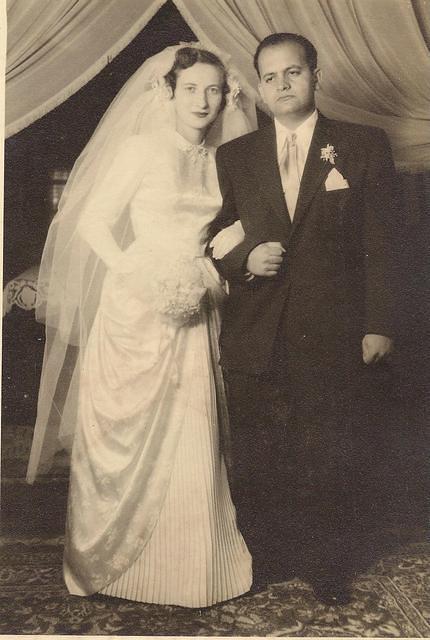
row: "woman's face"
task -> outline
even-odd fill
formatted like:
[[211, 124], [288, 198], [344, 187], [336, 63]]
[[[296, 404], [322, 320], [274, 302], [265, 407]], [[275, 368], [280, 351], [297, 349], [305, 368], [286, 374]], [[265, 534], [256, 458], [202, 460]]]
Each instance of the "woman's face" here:
[[222, 71], [217, 67], [210, 64], [197, 62], [191, 67], [178, 71], [176, 81], [176, 87], [173, 99], [176, 116], [176, 123], [178, 132], [192, 142], [200, 142], [203, 138], [207, 128], [216, 118], [219, 112], [222, 99], [222, 93], [224, 78]]

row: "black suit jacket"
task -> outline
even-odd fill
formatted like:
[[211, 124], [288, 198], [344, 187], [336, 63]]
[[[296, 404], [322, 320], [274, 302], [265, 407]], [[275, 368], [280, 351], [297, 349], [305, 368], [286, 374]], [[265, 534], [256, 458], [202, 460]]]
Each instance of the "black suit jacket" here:
[[[293, 223], [289, 218], [282, 189], [277, 161], [275, 128], [273, 124], [222, 145], [217, 152], [217, 166], [220, 186], [223, 196], [223, 206], [210, 231], [212, 237], [221, 229], [240, 218], [245, 231], [245, 240], [215, 264], [229, 282], [230, 290], [224, 314], [220, 341], [221, 363], [225, 368], [259, 374], [270, 369], [276, 340], [280, 338], [296, 356], [313, 354], [315, 363], [323, 368], [332, 362], [361, 361], [361, 338], [368, 332], [392, 337], [396, 334], [399, 305], [399, 244], [402, 221], [396, 205], [396, 178], [390, 149], [385, 133], [379, 129], [330, 120], [319, 114], [303, 174]], [[273, 278], [257, 277], [248, 282], [244, 276], [248, 253], [256, 246], [265, 241], [280, 241], [286, 249], [281, 271]], [[321, 158], [321, 150], [332, 144], [336, 153], [335, 166], [349, 183], [349, 189], [326, 191], [325, 181], [333, 165]]]

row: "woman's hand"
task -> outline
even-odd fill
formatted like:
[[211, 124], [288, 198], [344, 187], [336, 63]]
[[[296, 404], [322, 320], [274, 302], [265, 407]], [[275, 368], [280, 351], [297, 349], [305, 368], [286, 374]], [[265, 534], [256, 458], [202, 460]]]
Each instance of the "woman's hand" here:
[[121, 254], [113, 263], [109, 268], [110, 271], [118, 285], [122, 287], [127, 286], [130, 292], [134, 294], [141, 292], [141, 286], [142, 284], [140, 278], [136, 278], [136, 262], [131, 255], [121, 251]]

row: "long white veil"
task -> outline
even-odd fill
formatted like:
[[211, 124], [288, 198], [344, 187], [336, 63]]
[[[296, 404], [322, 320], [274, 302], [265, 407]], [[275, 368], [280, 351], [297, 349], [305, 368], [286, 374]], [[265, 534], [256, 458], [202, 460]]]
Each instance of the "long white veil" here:
[[[36, 320], [46, 323], [46, 341], [39, 393], [37, 418], [26, 479], [31, 484], [38, 474], [49, 470], [56, 452], [64, 448], [70, 449], [77, 418], [80, 361], [98, 306], [106, 269], [103, 263], [80, 235], [77, 228], [93, 190], [112, 163], [122, 142], [130, 135], [159, 130], [172, 118], [170, 101], [166, 98], [165, 74], [172, 68], [177, 49], [190, 46], [210, 50], [218, 56], [227, 69], [227, 79], [230, 89], [226, 106], [210, 129], [206, 140], [209, 145], [216, 146], [256, 128], [255, 102], [257, 97], [256, 92], [230, 63], [229, 56], [214, 48], [195, 43], [183, 43], [166, 49], [146, 61], [126, 83], [108, 109], [89, 142], [75, 164], [61, 199], [58, 212], [49, 229], [40, 267]], [[125, 248], [132, 239], [125, 208], [119, 215], [113, 234], [120, 247]]]

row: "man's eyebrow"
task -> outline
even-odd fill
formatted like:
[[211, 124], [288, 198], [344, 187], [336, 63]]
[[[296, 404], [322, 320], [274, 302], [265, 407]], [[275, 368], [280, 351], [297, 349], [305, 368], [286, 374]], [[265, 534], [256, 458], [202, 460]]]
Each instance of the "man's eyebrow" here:
[[[288, 71], [294, 69], [302, 69], [303, 67], [302, 65], [298, 64], [294, 64], [287, 67], [284, 69], [280, 70], [280, 72], [283, 72]], [[276, 75], [279, 71], [270, 71], [263, 75], [263, 79], [270, 76]]]

